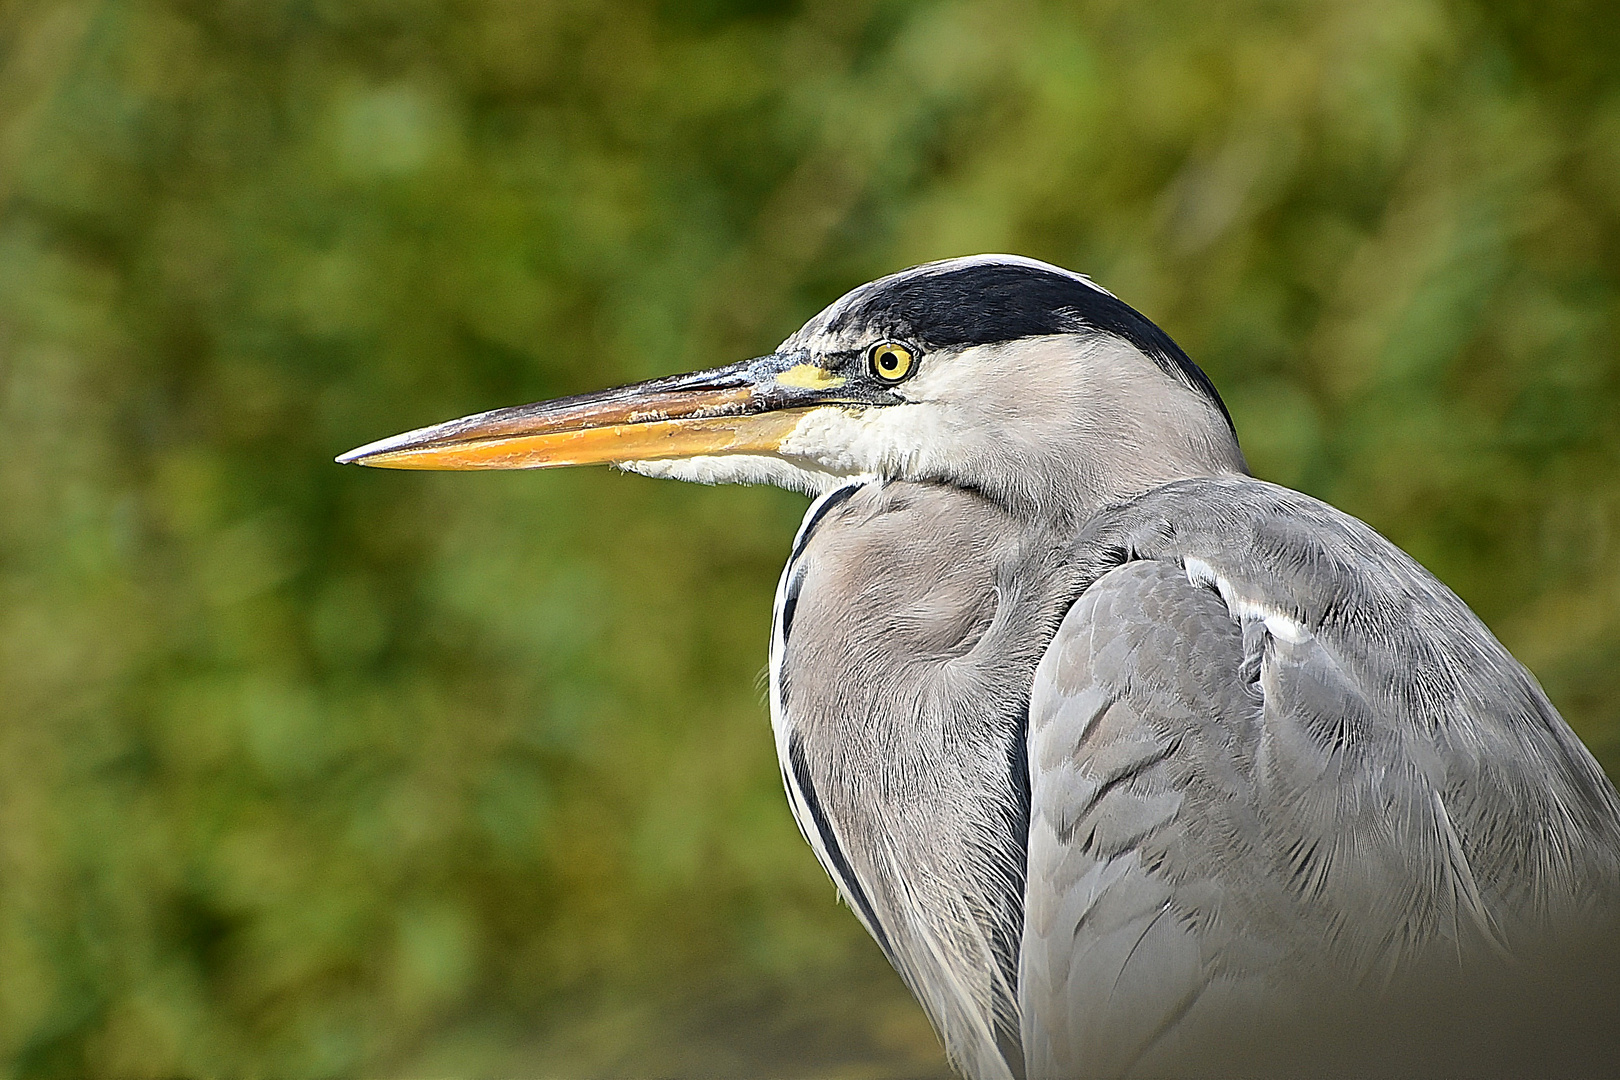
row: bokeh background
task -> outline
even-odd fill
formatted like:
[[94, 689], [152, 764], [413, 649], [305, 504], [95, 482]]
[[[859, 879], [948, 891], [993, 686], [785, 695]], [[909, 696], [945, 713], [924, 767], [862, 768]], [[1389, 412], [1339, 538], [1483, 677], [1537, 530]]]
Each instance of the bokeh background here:
[[848, 286], [926, 258], [1007, 249], [1087, 271], [1171, 331], [1223, 389], [1257, 474], [1317, 494], [1374, 523], [1457, 589], [1525, 662], [1611, 771], [1620, 754], [1620, 6], [1606, 1], [1408, 0], [926, 3], [897, 0], [29, 0], [0, 4], [0, 1076], [646, 1075], [929, 1076], [946, 1069], [928, 1027], [815, 864], [784, 808], [761, 689], [771, 591], [805, 500], [772, 490], [690, 488], [607, 472], [427, 476], [338, 468], [331, 456], [375, 437], [465, 413], [760, 354]]

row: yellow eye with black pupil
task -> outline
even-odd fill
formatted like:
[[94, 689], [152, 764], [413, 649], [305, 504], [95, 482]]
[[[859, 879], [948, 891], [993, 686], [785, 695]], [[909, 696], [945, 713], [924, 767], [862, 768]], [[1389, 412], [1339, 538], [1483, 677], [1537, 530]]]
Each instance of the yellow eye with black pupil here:
[[914, 355], [908, 348], [897, 343], [890, 342], [877, 345], [871, 350], [870, 365], [873, 374], [885, 382], [895, 383], [903, 380], [911, 374], [914, 364]]

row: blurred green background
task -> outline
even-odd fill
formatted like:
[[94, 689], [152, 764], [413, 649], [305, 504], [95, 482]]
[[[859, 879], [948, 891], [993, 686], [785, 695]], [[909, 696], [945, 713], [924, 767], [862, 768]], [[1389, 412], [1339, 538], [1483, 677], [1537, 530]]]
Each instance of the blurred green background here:
[[784, 808], [761, 689], [772, 588], [805, 500], [772, 490], [690, 488], [608, 472], [422, 476], [336, 467], [331, 456], [372, 438], [472, 411], [757, 355], [851, 285], [926, 258], [1017, 250], [1089, 272], [1172, 332], [1224, 391], [1257, 474], [1322, 496], [1375, 524], [1456, 588], [1530, 667], [1612, 772], [1620, 749], [1620, 4], [1476, 0], [919, 3], [885, 0], [27, 0], [0, 6], [0, 1075], [940, 1075], [945, 1065], [926, 1024], [815, 864]]

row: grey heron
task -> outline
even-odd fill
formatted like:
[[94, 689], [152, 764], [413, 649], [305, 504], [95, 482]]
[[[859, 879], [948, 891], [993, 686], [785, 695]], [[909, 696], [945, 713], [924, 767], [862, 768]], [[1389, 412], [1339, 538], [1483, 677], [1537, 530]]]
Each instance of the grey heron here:
[[405, 469], [511, 469], [598, 463], [686, 481], [775, 484], [814, 496], [779, 582], [769, 654], [770, 713], [792, 815], [842, 896], [920, 1001], [958, 1068], [973, 1078], [1153, 1075], [1190, 1066], [1211, 1037], [1279, 1002], [1301, 1008], [1420, 972], [1504, 961], [1534, 942], [1620, 911], [1620, 797], [1532, 677], [1455, 594], [1366, 524], [1306, 495], [1250, 477], [1231, 419], [1210, 380], [1156, 325], [1084, 276], [1021, 256], [979, 256], [921, 265], [853, 289], [762, 358], [561, 400], [495, 410], [369, 443], [338, 461]]

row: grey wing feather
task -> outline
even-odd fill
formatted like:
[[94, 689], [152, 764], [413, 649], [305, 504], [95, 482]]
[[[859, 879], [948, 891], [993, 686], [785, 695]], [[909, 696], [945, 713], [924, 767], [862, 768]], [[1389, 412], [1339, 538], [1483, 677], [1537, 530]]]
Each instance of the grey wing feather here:
[[1237, 1018], [1321, 988], [1378, 987], [1429, 964], [1504, 954], [1519, 934], [1614, 904], [1620, 893], [1620, 815], [1613, 789], [1528, 676], [1452, 593], [1370, 529], [1310, 498], [1247, 479], [1173, 484], [1092, 524], [1084, 543], [1101, 571], [1068, 613], [1036, 672], [1030, 707], [1031, 814], [1019, 991], [1030, 1077], [1152, 1075], [1185, 1070]]
[[[1140, 561], [1109, 573], [1076, 602], [1037, 671], [1030, 712], [1031, 817], [1020, 982], [1026, 1060], [1031, 1076], [1103, 1076], [1124, 1074], [1195, 1008], [1217, 975], [1230, 979], [1244, 974], [1236, 956], [1218, 957], [1221, 926], [1198, 925], [1221, 911], [1227, 882], [1209, 866], [1219, 854], [1228, 876], [1247, 855], [1248, 872], [1268, 888], [1250, 851], [1257, 827], [1248, 785], [1237, 769], [1255, 750], [1254, 701], [1230, 675], [1241, 666], [1241, 640], [1219, 600], [1164, 564]], [[1207, 857], [1188, 849], [1203, 842]]]

